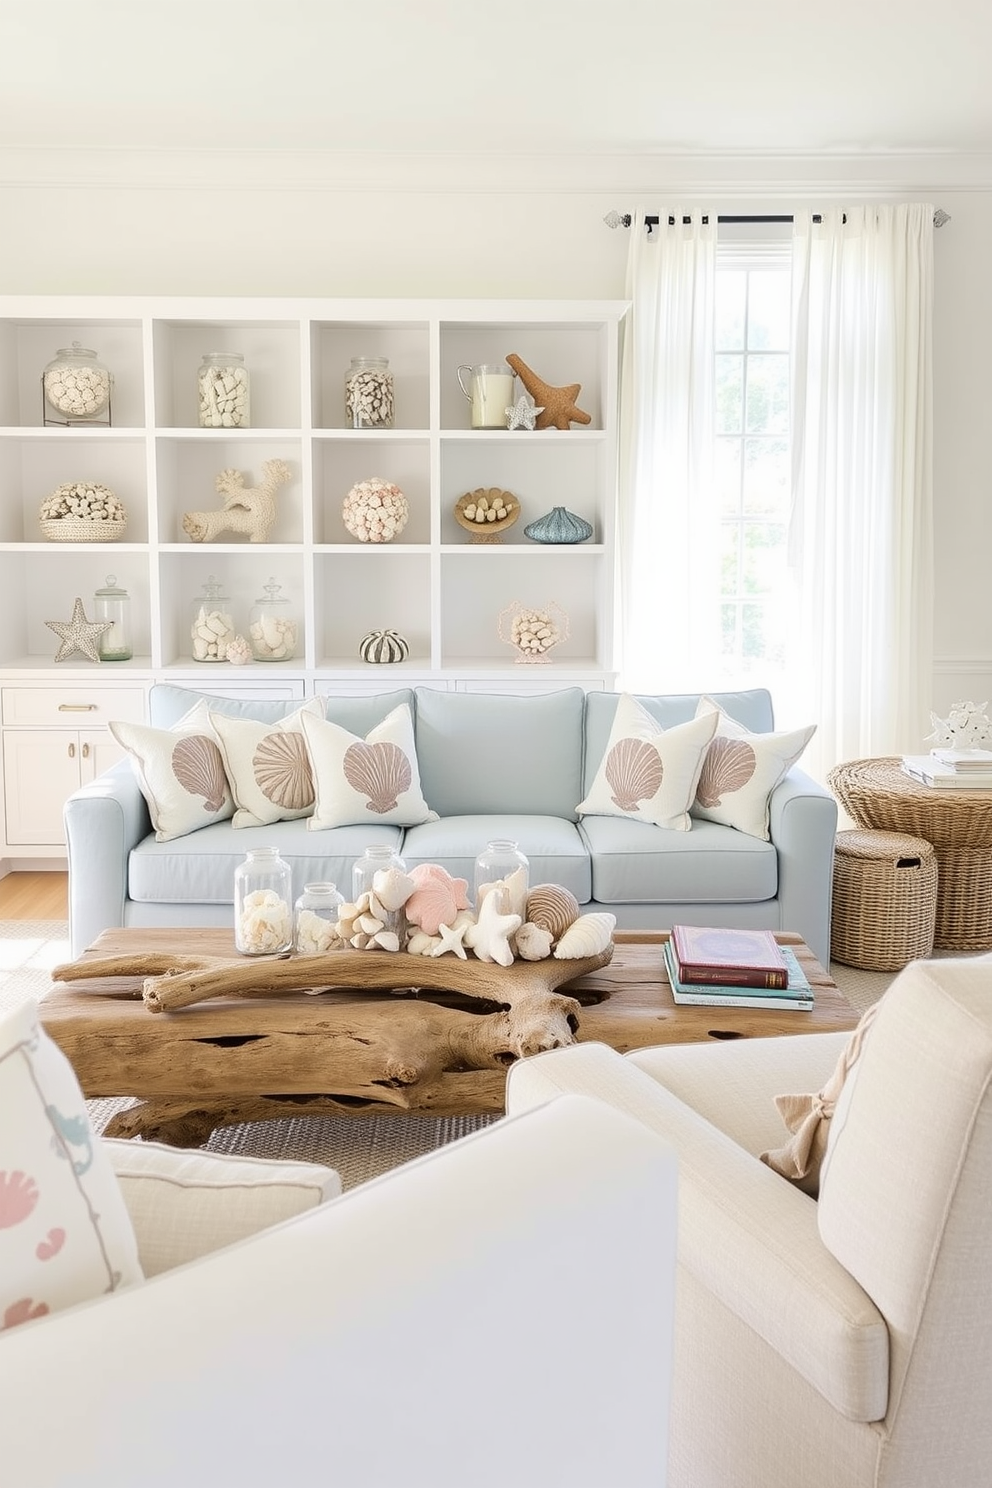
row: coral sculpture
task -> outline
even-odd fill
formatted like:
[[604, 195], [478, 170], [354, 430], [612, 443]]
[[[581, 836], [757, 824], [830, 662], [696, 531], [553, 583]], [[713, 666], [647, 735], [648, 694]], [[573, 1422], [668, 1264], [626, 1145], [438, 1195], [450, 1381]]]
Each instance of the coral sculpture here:
[[262, 465], [263, 481], [256, 487], [245, 487], [243, 472], [229, 468], [221, 471], [216, 478], [216, 489], [224, 498], [222, 509], [213, 512], [197, 511], [184, 513], [182, 520], [183, 531], [195, 542], [211, 541], [228, 532], [247, 534], [251, 543], [264, 543], [268, 540], [276, 519], [275, 493], [292, 479], [291, 469], [284, 460], [266, 460]]
[[515, 354], [510, 354], [505, 359], [541, 409], [535, 419], [535, 427], [539, 430], [551, 427], [567, 431], [572, 421], [586, 425], [592, 422], [591, 415], [579, 408], [575, 401], [581, 390], [581, 384], [574, 384], [562, 387], [555, 387], [545, 382]]

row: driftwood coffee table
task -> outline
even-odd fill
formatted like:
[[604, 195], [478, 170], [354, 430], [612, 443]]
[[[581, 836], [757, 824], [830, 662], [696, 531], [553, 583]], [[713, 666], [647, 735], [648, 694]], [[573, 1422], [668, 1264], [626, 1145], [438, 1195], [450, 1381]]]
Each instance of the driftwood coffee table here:
[[[414, 962], [424, 978], [424, 959], [380, 953], [338, 952], [338, 965], [353, 957], [366, 985], [320, 992], [275, 991], [265, 983], [291, 962], [248, 963], [235, 955], [232, 935], [222, 929], [131, 929], [105, 931], [81, 961], [112, 956], [170, 956], [229, 957], [252, 970], [254, 989], [153, 1013], [140, 976], [64, 980], [62, 967], [40, 1007], [44, 1026], [70, 1059], [87, 1098], [130, 1096], [141, 1102], [113, 1116], [106, 1135], [142, 1136], [181, 1145], [198, 1145], [218, 1126], [297, 1115], [394, 1114], [499, 1114], [504, 1108], [505, 1070], [514, 1059], [502, 1004], [440, 987], [400, 996], [386, 989], [397, 964]], [[453, 982], [473, 966], [492, 975], [538, 965], [551, 976], [579, 976], [543, 998], [552, 1005], [544, 1042], [601, 1041], [622, 1052], [661, 1043], [853, 1029], [859, 1018], [798, 935], [781, 934], [777, 939], [792, 946], [817, 994], [811, 1011], [675, 1006], [662, 966], [664, 932], [617, 932], [612, 957], [606, 964], [556, 962], [518, 963], [507, 969], [444, 957], [432, 962]]]

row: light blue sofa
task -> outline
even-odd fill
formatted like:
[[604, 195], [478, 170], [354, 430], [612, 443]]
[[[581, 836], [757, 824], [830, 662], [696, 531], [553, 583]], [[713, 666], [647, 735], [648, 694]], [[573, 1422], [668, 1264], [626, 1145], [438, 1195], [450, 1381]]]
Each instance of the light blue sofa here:
[[[837, 807], [831, 794], [794, 766], [771, 795], [769, 842], [702, 819], [685, 833], [612, 817], [577, 817], [575, 807], [587, 794], [607, 745], [619, 694], [569, 688], [544, 694], [497, 695], [416, 688], [364, 696], [327, 696], [326, 717], [362, 737], [402, 701], [409, 702], [415, 721], [417, 757], [424, 797], [440, 819], [409, 828], [361, 825], [311, 832], [305, 818], [238, 830], [223, 821], [169, 842], [156, 842], [129, 759], [72, 794], [65, 806], [72, 953], [80, 954], [103, 929], [122, 926], [203, 926], [232, 924], [234, 871], [251, 845], [275, 845], [293, 868], [294, 895], [309, 881], [332, 879], [349, 895], [353, 861], [374, 841], [396, 845], [409, 867], [431, 861], [472, 882], [475, 857], [492, 837], [513, 838], [530, 860], [531, 883], [554, 882], [570, 888], [585, 910], [609, 910], [621, 928], [665, 929], [677, 921], [790, 930], [800, 934], [824, 965], [829, 957], [830, 906]], [[767, 690], [711, 694], [729, 714], [756, 733], [773, 729], [772, 701]], [[170, 727], [203, 695], [159, 683], [150, 692], [150, 723]], [[693, 718], [699, 697], [695, 695], [639, 696], [639, 700], [664, 728]], [[272, 722], [297, 708], [300, 703], [216, 698], [209, 705], [220, 712]]]

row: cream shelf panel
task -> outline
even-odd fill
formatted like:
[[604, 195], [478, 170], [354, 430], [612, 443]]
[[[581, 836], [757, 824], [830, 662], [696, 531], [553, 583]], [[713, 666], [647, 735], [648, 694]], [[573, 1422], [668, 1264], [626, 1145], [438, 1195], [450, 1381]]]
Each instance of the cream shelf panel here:
[[393, 544], [364, 552], [360, 561], [346, 554], [318, 554], [314, 561], [314, 589], [316, 665], [319, 669], [341, 670], [366, 668], [358, 653], [361, 640], [369, 631], [388, 628], [397, 630], [407, 641], [411, 651], [407, 663], [395, 664], [389, 671], [398, 675], [405, 665], [409, 670], [429, 670], [433, 667], [431, 559], [428, 553], [409, 554]]

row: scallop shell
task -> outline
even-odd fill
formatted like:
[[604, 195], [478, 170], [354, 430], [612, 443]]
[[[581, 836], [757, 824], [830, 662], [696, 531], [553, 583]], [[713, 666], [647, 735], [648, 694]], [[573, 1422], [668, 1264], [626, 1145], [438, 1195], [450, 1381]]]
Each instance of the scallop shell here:
[[561, 506], [556, 506], [546, 514], [525, 526], [523, 535], [532, 540], [548, 544], [574, 544], [588, 540], [593, 535], [593, 527], [589, 522]]
[[662, 784], [664, 769], [657, 749], [646, 742], [632, 738], [623, 738], [614, 746], [606, 757], [604, 773], [613, 791], [611, 799], [621, 810], [636, 812], [639, 802], [649, 800], [656, 795]]
[[409, 759], [400, 747], [392, 743], [380, 742], [371, 745], [361, 742], [349, 746], [343, 758], [343, 772], [348, 783], [366, 798], [366, 809], [381, 815], [395, 808], [400, 794], [409, 789], [412, 783], [412, 769]]
[[262, 794], [273, 803], [290, 810], [303, 810], [314, 803], [315, 797], [312, 773], [303, 735], [297, 732], [281, 731], [266, 735], [259, 744], [253, 757], [252, 766], [255, 782]]
[[756, 766], [756, 757], [753, 747], [745, 741], [720, 737], [712, 740], [706, 755], [697, 788], [696, 800], [701, 807], [712, 808], [720, 805], [724, 794], [740, 790], [752, 779]]
[[416, 886], [405, 903], [407, 919], [431, 935], [436, 935], [441, 925], [451, 926], [459, 910], [468, 909], [467, 880], [453, 877], [438, 864], [423, 864], [413, 868], [409, 876]]
[[180, 786], [192, 795], [204, 797], [204, 810], [210, 814], [220, 810], [227, 796], [227, 781], [219, 749], [211, 739], [202, 735], [190, 735], [179, 740], [173, 749], [171, 762], [174, 775]]
[[596, 912], [581, 916], [569, 927], [554, 949], [553, 956], [557, 959], [578, 959], [596, 955], [608, 948], [611, 944], [617, 916], [604, 912]]
[[553, 884], [541, 884], [533, 887], [527, 897], [525, 919], [535, 925], [550, 932], [553, 941], [558, 939], [579, 917], [581, 911], [577, 899], [567, 888]]

